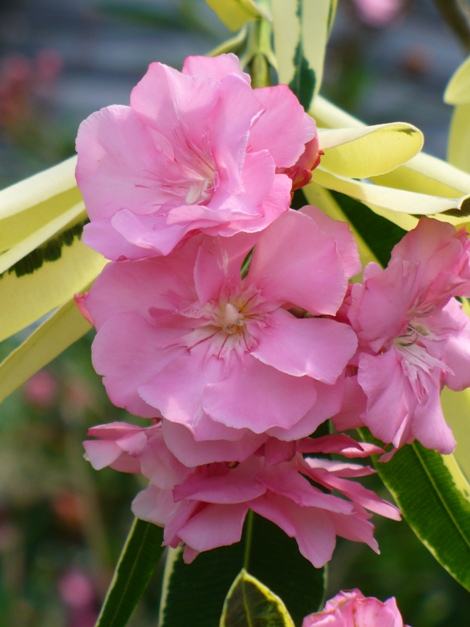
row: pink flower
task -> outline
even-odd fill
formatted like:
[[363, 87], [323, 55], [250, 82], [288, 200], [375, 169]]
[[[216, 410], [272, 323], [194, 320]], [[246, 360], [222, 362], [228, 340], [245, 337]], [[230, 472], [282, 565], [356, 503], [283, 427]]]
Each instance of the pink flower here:
[[372, 263], [365, 269], [363, 285], [353, 285], [348, 317], [359, 338], [360, 348], [355, 362], [358, 368], [357, 381], [365, 396], [365, 406], [362, 418], [374, 435], [399, 447], [416, 439], [426, 446], [447, 454], [453, 450], [455, 443], [452, 433], [443, 416], [440, 401], [440, 393], [444, 384], [457, 391], [470, 385], [470, 322], [455, 297], [470, 295], [470, 242], [464, 230], [457, 231], [448, 224], [425, 218], [395, 246], [390, 263], [384, 271]]
[[27, 401], [32, 405], [43, 410], [53, 407], [58, 398], [59, 386], [57, 380], [48, 370], [42, 370], [38, 372], [25, 383], [24, 388], [24, 394]]
[[[186, 429], [187, 450], [193, 451], [195, 456], [192, 461], [203, 460], [203, 465], [184, 463], [174, 455], [168, 446], [169, 439], [165, 426], [176, 427], [165, 420], [146, 429], [136, 427], [131, 436], [139, 433], [148, 440], [143, 448], [134, 448], [132, 454], [139, 470], [149, 481], [149, 486], [137, 495], [132, 504], [134, 515], [164, 527], [164, 543], [168, 546], [185, 545], [184, 559], [189, 562], [200, 552], [240, 541], [245, 517], [250, 510], [272, 521], [297, 541], [300, 552], [318, 568], [331, 559], [337, 536], [368, 544], [373, 550], [378, 551], [369, 511], [394, 519], [399, 519], [399, 513], [394, 507], [351, 479], [371, 474], [373, 470], [368, 466], [316, 458], [311, 453], [335, 453], [350, 457], [363, 457], [382, 450], [368, 444], [360, 444], [345, 436], [326, 436], [319, 438], [308, 438], [289, 443], [266, 437], [261, 441], [251, 433], [255, 448], [225, 450], [226, 458], [222, 459], [217, 448], [209, 449], [211, 443], [196, 441]], [[105, 466], [104, 449], [90, 445], [103, 443], [110, 444], [114, 438], [124, 457], [129, 456], [129, 446], [122, 447], [122, 434], [130, 431], [130, 425], [113, 423], [108, 430], [106, 426], [97, 427], [89, 432], [99, 440], [85, 442], [87, 456], [96, 468]], [[186, 428], [176, 425], [180, 436]], [[219, 461], [208, 462], [211, 457]]]
[[354, 0], [357, 9], [362, 20], [368, 24], [375, 27], [382, 27], [387, 25], [395, 19], [402, 9], [404, 4], [404, 0]]
[[93, 347], [93, 366], [101, 374], [111, 401], [137, 415], [152, 417], [162, 413], [168, 420], [188, 426], [198, 439], [235, 440], [245, 430], [291, 439], [311, 434], [319, 424], [338, 411], [341, 402], [342, 374], [345, 366], [356, 350], [357, 339], [349, 326], [332, 319], [342, 302], [349, 277], [356, 273], [359, 265], [356, 248], [347, 225], [330, 219], [313, 207], [306, 207], [303, 214], [291, 210], [260, 234], [253, 253], [247, 276], [241, 277], [240, 269], [255, 239], [243, 233], [230, 239], [195, 236], [166, 257], [115, 263], [107, 266], [81, 305], [92, 318], [98, 331]]
[[394, 597], [389, 598], [384, 603], [373, 597], [365, 597], [359, 589], [354, 589], [349, 591], [342, 591], [326, 603], [324, 610], [310, 615], [304, 618], [302, 627], [405, 627]]
[[138, 258], [168, 254], [188, 233], [196, 231], [227, 237], [239, 232], [259, 232], [289, 208], [292, 180], [283, 172], [295, 164], [305, 151], [305, 145], [316, 136], [315, 124], [286, 85], [251, 89], [249, 76], [241, 71], [237, 57], [229, 54], [213, 58], [188, 56], [180, 72], [160, 63], [152, 63], [144, 77], [132, 91], [130, 106], [110, 106], [93, 114], [81, 124], [77, 139], [77, 180], [84, 197], [91, 222], [85, 229], [84, 241], [111, 259]]

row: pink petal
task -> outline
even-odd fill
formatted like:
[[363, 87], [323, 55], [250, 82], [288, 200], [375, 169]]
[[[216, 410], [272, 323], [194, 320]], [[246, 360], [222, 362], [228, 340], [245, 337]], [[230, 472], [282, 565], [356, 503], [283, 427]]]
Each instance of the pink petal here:
[[256, 121], [251, 131], [249, 142], [250, 148], [255, 151], [267, 148], [273, 156], [277, 167], [287, 167], [293, 165], [304, 151], [305, 144], [313, 138], [316, 132], [314, 120], [308, 116], [291, 90], [285, 85], [278, 85], [273, 87], [259, 88], [255, 91], [256, 97], [265, 110]]
[[370, 429], [374, 436], [379, 438], [385, 443], [392, 442], [397, 448], [409, 441], [411, 436], [410, 423], [416, 400], [402, 371], [399, 358], [394, 350], [390, 350], [381, 355], [373, 356], [365, 354], [361, 355], [359, 363], [358, 381], [367, 398], [367, 406], [363, 421]]
[[315, 384], [306, 377], [291, 377], [261, 363], [247, 354], [240, 365], [230, 373], [228, 377], [217, 383], [208, 384], [204, 390], [203, 403], [204, 410], [214, 419], [234, 428], [247, 428], [256, 433], [262, 433], [275, 426], [287, 428], [303, 417], [316, 400]]
[[256, 477], [256, 473], [260, 466], [261, 460], [252, 459], [247, 462], [218, 475], [206, 476], [199, 474], [194, 474], [174, 489], [173, 494], [176, 501], [187, 499], [208, 503], [223, 504], [230, 504], [245, 503], [262, 495], [266, 492], [266, 488]]
[[[217, 439], [208, 441], [196, 441], [190, 430], [184, 426], [166, 420], [163, 424], [163, 432], [165, 443], [178, 460], [190, 467], [217, 462], [239, 462], [244, 460], [254, 453], [264, 441], [264, 436], [254, 434], [245, 430], [233, 430], [237, 439], [231, 433], [232, 440]], [[212, 431], [221, 427], [229, 432], [228, 428], [211, 421]]]
[[131, 413], [145, 417], [154, 417], [159, 413], [143, 401], [137, 394], [137, 390], [141, 383], [146, 381], [162, 368], [168, 358], [159, 348], [159, 343], [155, 341], [155, 331], [144, 319], [137, 314], [129, 313], [119, 315], [106, 321], [102, 326], [92, 345], [92, 355], [93, 365], [96, 371], [103, 376], [103, 381], [111, 401], [119, 407], [125, 408]]
[[317, 318], [306, 318], [298, 319], [286, 311], [279, 309], [270, 316], [269, 325], [260, 337], [258, 346], [251, 352], [254, 356], [265, 364], [273, 367], [287, 374], [297, 377], [308, 376], [325, 383], [335, 383], [343, 371], [347, 363], [356, 351], [357, 345], [356, 336], [349, 326], [332, 320]]
[[343, 262], [337, 253], [334, 241], [324, 237], [312, 219], [307, 216], [294, 211], [289, 211], [274, 222], [261, 236], [255, 249], [247, 281], [260, 287], [268, 299], [288, 303], [304, 308], [313, 313], [334, 315], [341, 304], [346, 291], [347, 283], [343, 268]]
[[132, 512], [139, 519], [154, 523], [159, 526], [164, 526], [175, 509], [175, 505], [170, 491], [164, 491], [152, 486], [150, 486], [137, 494], [132, 503]]
[[336, 244], [337, 251], [342, 260], [344, 271], [347, 277], [352, 277], [360, 272], [361, 266], [358, 249], [351, 230], [350, 225], [346, 222], [342, 222], [331, 218], [324, 213], [319, 209], [311, 205], [306, 205], [299, 211], [311, 217], [327, 238], [333, 238]]
[[214, 356], [206, 359], [204, 350], [194, 350], [190, 352], [186, 352], [175, 358], [154, 377], [146, 380], [138, 389], [139, 396], [147, 403], [153, 407], [158, 408], [167, 419], [186, 425], [190, 428], [200, 420], [203, 411], [202, 402], [204, 392], [212, 382], [220, 379], [223, 363]]
[[202, 56], [189, 56], [184, 60], [182, 72], [186, 74], [219, 80], [229, 74], [235, 74], [242, 78], [246, 83], [250, 84], [251, 79], [249, 74], [242, 72], [239, 59], [234, 53], [222, 54], [214, 57]]
[[157, 161], [161, 159], [143, 120], [129, 107], [115, 105], [103, 109], [89, 116], [79, 127], [76, 144], [78, 156], [76, 175], [90, 218], [100, 220], [111, 217], [117, 209], [126, 208], [139, 211], [149, 211], [161, 193], [156, 183], [151, 183], [145, 173], [154, 169]]
[[240, 541], [244, 521], [248, 508], [246, 504], [224, 505], [215, 505], [209, 504], [192, 517], [179, 531], [179, 535], [182, 541], [198, 552], [209, 550], [221, 546], [230, 545]]
[[253, 511], [268, 519], [285, 531], [288, 536], [295, 537], [301, 554], [317, 568], [324, 566], [331, 558], [336, 542], [336, 536], [333, 524], [330, 519], [331, 515], [316, 509], [299, 507], [287, 499], [282, 497], [270, 494], [255, 501], [252, 505]]

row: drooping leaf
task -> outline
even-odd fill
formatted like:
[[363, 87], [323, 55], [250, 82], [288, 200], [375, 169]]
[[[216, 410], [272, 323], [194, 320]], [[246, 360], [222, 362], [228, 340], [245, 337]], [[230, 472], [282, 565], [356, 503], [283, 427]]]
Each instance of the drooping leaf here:
[[16, 349], [5, 358], [0, 364], [0, 402], [31, 377], [35, 373], [46, 365], [86, 333], [90, 329], [90, 325], [80, 313], [73, 300], [71, 300], [58, 309], [59, 310], [43, 323]]
[[295, 0], [288, 2], [281, 0], [271, 0], [271, 5], [274, 39], [274, 45], [278, 69], [279, 82], [287, 84], [293, 89], [305, 109], [309, 110], [314, 97], [319, 91], [322, 80], [326, 46], [334, 18], [337, 3], [333, 0]]
[[224, 600], [233, 581], [242, 567], [247, 570], [283, 600], [295, 623], [300, 623], [303, 616], [318, 609], [323, 601], [325, 582], [325, 569], [316, 569], [300, 555], [297, 544], [271, 523], [257, 516], [250, 516], [246, 524], [242, 542], [228, 547], [224, 547], [199, 555], [194, 562], [188, 565], [183, 562], [181, 550], [171, 550], [165, 568], [159, 622], [160, 627], [204, 627], [217, 625], [222, 612]]
[[[453, 199], [462, 203], [470, 193], [470, 174], [463, 171], [435, 157], [421, 152], [405, 164], [390, 172], [380, 176], [371, 177], [373, 181], [379, 185], [404, 191], [414, 192], [428, 196], [444, 197], [443, 208], [447, 207], [446, 200]], [[361, 127], [363, 123], [326, 100], [319, 95], [315, 100], [312, 110], [313, 115], [319, 125], [328, 128]], [[383, 216], [408, 230], [416, 225], [417, 219], [410, 215], [405, 221], [401, 215], [381, 209], [375, 205]], [[434, 218], [454, 224], [464, 224], [468, 229], [467, 219], [463, 216], [457, 216], [446, 213], [437, 213]], [[356, 193], [355, 197], [364, 200], [364, 193], [360, 196]], [[332, 183], [337, 186], [338, 182]]]
[[162, 529], [150, 523], [134, 519], [117, 564], [113, 578], [110, 584], [95, 627], [125, 627], [131, 615], [145, 591], [150, 580], [156, 569], [162, 553]]
[[244, 627], [249, 626], [270, 627], [295, 627], [294, 623], [281, 599], [243, 568], [230, 588], [224, 603], [222, 615], [220, 621], [220, 627]]
[[320, 148], [324, 151], [320, 164], [327, 170], [341, 176], [356, 178], [367, 178], [380, 175], [395, 169], [416, 155], [421, 149], [424, 141], [422, 133], [415, 127], [405, 123], [398, 122], [386, 124], [359, 127], [318, 130]]

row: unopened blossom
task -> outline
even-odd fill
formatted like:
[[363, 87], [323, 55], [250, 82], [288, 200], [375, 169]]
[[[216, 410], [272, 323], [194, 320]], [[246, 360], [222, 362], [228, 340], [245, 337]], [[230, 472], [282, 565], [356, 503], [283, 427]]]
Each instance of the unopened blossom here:
[[470, 241], [465, 230], [458, 230], [446, 223], [424, 217], [413, 231], [409, 232], [395, 247], [388, 267], [383, 270], [375, 264], [369, 264], [364, 273], [364, 282], [353, 286], [348, 317], [359, 338], [359, 351], [354, 361], [357, 367], [357, 381], [363, 393], [355, 394], [359, 416], [376, 437], [397, 447], [416, 439], [425, 446], [448, 454], [456, 446], [452, 433], [443, 416], [440, 400], [440, 392], [445, 385], [455, 390], [461, 390], [470, 385], [470, 322], [455, 296], [470, 296]]
[[92, 348], [94, 368], [104, 377], [104, 384], [113, 403], [137, 415], [148, 417], [163, 414], [167, 420], [188, 426], [199, 439], [237, 440], [242, 429], [292, 440], [312, 433], [319, 424], [337, 412], [341, 402], [343, 370], [357, 348], [356, 337], [349, 325], [332, 319], [343, 300], [349, 277], [356, 273], [359, 265], [356, 247], [347, 226], [331, 219], [312, 207], [306, 207], [303, 213], [290, 211], [265, 230], [257, 239], [247, 275], [240, 273], [254, 240], [245, 233], [229, 239], [195, 236], [166, 257], [109, 264], [80, 305], [93, 320], [98, 332]]
[[[348, 457], [363, 457], [382, 450], [368, 444], [358, 443], [345, 436], [325, 436], [318, 438], [305, 438], [296, 442], [285, 442], [267, 437], [250, 455], [234, 450], [223, 460], [196, 465], [182, 463], [168, 448], [165, 427], [168, 423], [165, 419], [146, 428], [116, 423], [94, 427], [89, 434], [96, 439], [85, 441], [87, 457], [96, 469], [109, 465], [115, 468], [143, 474], [149, 481], [149, 486], [137, 495], [132, 504], [133, 513], [139, 518], [164, 527], [164, 545], [175, 547], [184, 544], [184, 559], [191, 562], [198, 553], [238, 542], [241, 538], [243, 526], [247, 513], [251, 510], [279, 526], [287, 535], [296, 539], [301, 554], [318, 568], [331, 559], [337, 536], [367, 544], [375, 551], [379, 551], [370, 517], [372, 512], [394, 519], [399, 519], [399, 513], [394, 507], [351, 479], [373, 473], [370, 467], [346, 461], [337, 461], [316, 457], [315, 453], [334, 453]], [[197, 442], [188, 430], [185, 436], [198, 457], [209, 459], [217, 449], [210, 450], [207, 442]]]
[[187, 234], [200, 231], [210, 235], [231, 236], [239, 232], [259, 232], [289, 208], [292, 185], [289, 170], [307, 152], [292, 176], [305, 169], [305, 159], [312, 168], [316, 160], [309, 143], [316, 138], [315, 124], [286, 85], [252, 89], [249, 76], [242, 72], [237, 57], [231, 53], [213, 58], [188, 56], [180, 72], [161, 63], [151, 63], [147, 72], [131, 93], [130, 106], [111, 106], [94, 113], [81, 124], [77, 139], [77, 181], [82, 192], [91, 222], [85, 228], [84, 241], [110, 259], [137, 258], [168, 254]]
[[365, 597], [359, 588], [347, 591], [342, 591], [329, 600], [322, 611], [310, 615], [304, 618], [302, 627], [408, 627], [404, 624], [394, 596], [383, 602], [374, 597]]

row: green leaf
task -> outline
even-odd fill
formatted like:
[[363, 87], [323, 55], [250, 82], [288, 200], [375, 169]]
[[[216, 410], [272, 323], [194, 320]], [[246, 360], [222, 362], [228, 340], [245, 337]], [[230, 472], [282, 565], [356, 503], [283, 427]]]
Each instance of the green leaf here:
[[0, 364], [0, 402], [25, 382], [34, 374], [46, 365], [87, 332], [91, 327], [79, 311], [72, 299], [63, 306], [54, 314], [42, 324], [16, 349], [5, 358]]
[[367, 178], [387, 173], [395, 169], [416, 155], [422, 148], [424, 139], [422, 133], [415, 127], [409, 124], [400, 122], [370, 126], [332, 129], [318, 129], [320, 147], [324, 152], [321, 161], [322, 167], [341, 176], [357, 178]]
[[336, 2], [332, 0], [297, 0], [289, 2], [282, 0], [271, 0], [271, 5], [274, 39], [274, 45], [278, 68], [279, 83], [288, 84], [296, 94], [305, 109], [309, 110], [314, 97], [318, 93], [322, 81], [324, 60], [326, 47], [336, 9]]
[[[452, 198], [431, 195], [380, 185], [338, 175], [325, 169], [321, 165], [314, 170], [312, 180], [328, 189], [348, 195], [364, 203], [375, 212], [408, 231], [416, 225], [418, 219], [413, 215], [431, 215], [456, 224], [466, 224], [470, 219], [470, 195]], [[454, 215], [441, 215], [446, 211], [452, 211]]]
[[89, 284], [93, 281], [105, 265], [106, 261], [103, 257], [88, 247], [80, 239], [74, 239], [70, 245], [64, 245], [61, 250], [59, 258], [43, 262], [40, 268], [19, 277], [12, 273], [6, 274], [0, 277], [0, 300], [2, 304], [0, 311], [0, 340], [5, 339], [30, 325], [55, 308], [67, 302], [76, 294], [85, 290]]
[[449, 104], [454, 105], [458, 105], [468, 103], [470, 99], [469, 97], [470, 91], [470, 57], [468, 57], [457, 69], [451, 78], [446, 88], [444, 95], [444, 101]]
[[266, 17], [263, 12], [256, 4], [253, 0], [205, 0], [211, 9], [215, 12], [226, 27], [233, 31], [238, 30], [242, 27], [249, 21], [263, 16]]
[[281, 599], [243, 568], [232, 585], [226, 597], [220, 622], [220, 627], [295, 627], [294, 623]]
[[470, 497], [468, 486], [463, 477], [459, 477], [457, 468], [452, 463], [452, 455], [447, 462], [446, 458], [415, 443], [406, 446], [397, 452], [392, 460], [385, 464], [376, 463], [376, 468], [381, 478], [400, 508], [405, 519], [418, 537], [445, 569], [465, 588], [470, 591]]
[[243, 567], [267, 586], [277, 595], [282, 598], [295, 623], [300, 623], [304, 616], [318, 609], [323, 601], [325, 582], [325, 569], [314, 569], [311, 564], [300, 555], [296, 542], [284, 534], [278, 527], [258, 516], [248, 515], [242, 542], [228, 547], [223, 547], [200, 555], [190, 564], [184, 564], [181, 549], [170, 550], [165, 569], [159, 623], [160, 627], [206, 627], [217, 625], [222, 611], [224, 600], [233, 581]]
[[[387, 189], [386, 195], [390, 198], [390, 188], [396, 189], [403, 192], [407, 191], [430, 197], [442, 197], [444, 209], [450, 200], [458, 206], [465, 200], [470, 192], [470, 174], [463, 171], [435, 157], [421, 153], [411, 159], [405, 164], [386, 174], [372, 177], [374, 182]], [[364, 127], [363, 123], [318, 95], [315, 101], [311, 112], [319, 125], [327, 128]], [[412, 216], [408, 216], [381, 209], [384, 201], [382, 197], [382, 205], [374, 205], [374, 210], [379, 210], [383, 216], [408, 230], [416, 225], [417, 219]], [[469, 228], [470, 220], [464, 216], [454, 215], [446, 213], [437, 213], [434, 218], [453, 224], [462, 224]], [[353, 196], [364, 201], [364, 191], [359, 186]], [[335, 189], [341, 182], [336, 181], [330, 189]], [[342, 192], [349, 193], [343, 186]], [[380, 195], [380, 189], [378, 194], [373, 192], [374, 196]]]
[[124, 627], [127, 623], [155, 571], [162, 552], [162, 529], [150, 523], [135, 519], [134, 520], [122, 551], [95, 627]]

